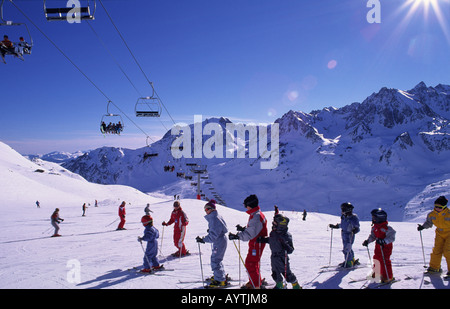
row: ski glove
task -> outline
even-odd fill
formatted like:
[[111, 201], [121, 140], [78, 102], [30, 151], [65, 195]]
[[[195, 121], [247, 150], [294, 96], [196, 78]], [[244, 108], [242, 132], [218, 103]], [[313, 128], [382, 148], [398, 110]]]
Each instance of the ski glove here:
[[425, 230], [424, 226], [419, 224], [417, 228], [418, 231], [422, 231], [424, 228]]
[[376, 243], [382, 246], [386, 245], [386, 243], [384, 239], [379, 239], [379, 237], [376, 241]]
[[205, 242], [203, 238], [199, 236], [198, 237], [197, 235], [196, 240], [198, 243], [203, 243], [204, 245]]
[[235, 234], [229, 233], [228, 237], [230, 241], [231, 240], [239, 239], [240, 238], [236, 235], [238, 234]]
[[236, 224], [236, 227], [237, 231], [241, 232], [245, 231], [246, 227], [242, 227], [242, 226], [238, 224], [237, 226]]
[[339, 224], [333, 225], [334, 224], [329, 224], [329, 227], [333, 229], [338, 229], [339, 228]]
[[369, 240], [365, 240], [362, 244], [364, 246], [368, 247], [369, 242], [367, 241]]

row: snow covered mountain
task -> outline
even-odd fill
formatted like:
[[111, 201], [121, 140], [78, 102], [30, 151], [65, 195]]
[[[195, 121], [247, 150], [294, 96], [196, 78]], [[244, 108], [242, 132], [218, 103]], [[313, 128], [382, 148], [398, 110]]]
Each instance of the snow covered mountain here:
[[[195, 197], [196, 192], [190, 181], [176, 175], [195, 176], [185, 164], [195, 162], [207, 166], [208, 174], [201, 179], [203, 193], [209, 198], [220, 196], [224, 203], [230, 207], [240, 209], [243, 200], [248, 194], [255, 193], [259, 196], [263, 209], [271, 209], [275, 203], [287, 209], [316, 211], [337, 215], [340, 203], [348, 201], [354, 204], [361, 218], [368, 218], [371, 209], [378, 207], [388, 209], [395, 220], [418, 220], [424, 214], [407, 203], [416, 198], [429, 184], [450, 180], [450, 134], [449, 130], [450, 112], [450, 85], [428, 87], [422, 82], [408, 91], [385, 88], [371, 95], [361, 103], [355, 103], [339, 108], [330, 107], [308, 113], [297, 111], [289, 111], [275, 122], [279, 124], [279, 166], [271, 170], [262, 170], [258, 164], [263, 158], [247, 158], [219, 159], [173, 159], [170, 148], [175, 137], [168, 132], [161, 140], [145, 148], [134, 150], [111, 148], [99, 148], [62, 165], [92, 182], [107, 184], [120, 184], [132, 186], [145, 192], [160, 191], [169, 194], [180, 194], [189, 198]], [[221, 118], [203, 120], [202, 127], [212, 122], [219, 124], [224, 131], [229, 120]], [[166, 172], [163, 166], [174, 166], [174, 172]], [[203, 144], [209, 136], [203, 135]]]
[[87, 151], [77, 151], [73, 153], [56, 151], [55, 151], [42, 155], [41, 154], [35, 155], [31, 154], [27, 155], [23, 155], [26, 157], [30, 159], [30, 160], [37, 159], [45, 160], [45, 161], [57, 163], [62, 163], [69, 160], [74, 159], [84, 154]]

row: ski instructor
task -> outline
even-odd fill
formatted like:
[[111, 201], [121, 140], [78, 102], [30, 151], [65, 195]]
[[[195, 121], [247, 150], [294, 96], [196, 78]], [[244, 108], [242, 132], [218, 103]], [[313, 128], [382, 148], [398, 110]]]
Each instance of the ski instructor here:
[[174, 240], [174, 244], [179, 250], [171, 255], [177, 257], [177, 256], [182, 257], [187, 255], [190, 253], [186, 249], [184, 244], [184, 240], [186, 233], [186, 227], [189, 222], [188, 217], [182, 209], [179, 201], [178, 200], [173, 203], [174, 210], [172, 211], [170, 220], [166, 224], [165, 220], [162, 224], [164, 226], [170, 225], [174, 223], [174, 234], [173, 238]]
[[247, 226], [244, 228], [238, 225], [237, 227], [239, 232], [236, 234], [229, 233], [229, 239], [231, 240], [238, 239], [244, 241], [249, 241], [248, 248], [248, 253], [245, 262], [245, 266], [249, 276], [249, 282], [243, 286], [243, 288], [252, 289], [258, 289], [261, 287], [262, 279], [260, 273], [260, 260], [266, 243], [258, 243], [257, 240], [260, 236], [264, 238], [268, 236], [267, 225], [267, 221], [259, 206], [259, 202], [257, 196], [253, 194], [247, 197], [244, 201], [244, 205], [247, 210], [246, 213], [249, 214], [249, 220]]

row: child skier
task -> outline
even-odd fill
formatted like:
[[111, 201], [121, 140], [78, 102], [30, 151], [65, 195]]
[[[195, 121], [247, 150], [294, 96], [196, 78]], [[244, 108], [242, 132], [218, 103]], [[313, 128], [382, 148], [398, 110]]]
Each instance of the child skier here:
[[59, 223], [65, 220], [61, 218], [60, 219], [59, 212], [59, 208], [56, 208], [52, 215], [51, 216], [51, 223], [54, 228], [55, 228], [54, 235], [53, 233], [52, 237], [58, 237], [62, 235], [58, 234], [60, 228], [59, 227]]
[[433, 273], [442, 273], [441, 265], [442, 255], [445, 257], [447, 264], [447, 272], [446, 276], [450, 276], [450, 213], [447, 205], [448, 201], [445, 196], [441, 196], [435, 200], [434, 206], [434, 210], [427, 215], [427, 218], [424, 224], [418, 226], [418, 231], [425, 229], [430, 228], [434, 225], [436, 226], [435, 237], [435, 241], [432, 253], [431, 252], [429, 266], [426, 272]]
[[359, 264], [359, 260], [354, 260], [354, 253], [352, 249], [352, 246], [354, 242], [355, 236], [360, 230], [359, 219], [357, 215], [353, 213], [354, 206], [349, 202], [341, 204], [341, 223], [336, 225], [330, 224], [329, 227], [335, 229], [341, 228], [341, 234], [343, 245], [344, 262], [338, 265], [345, 268], [349, 268]]
[[253, 194], [247, 197], [244, 201], [244, 205], [247, 210], [246, 213], [250, 216], [246, 228], [238, 226], [238, 234], [229, 233], [229, 239], [233, 240], [237, 239], [245, 241], [249, 241], [247, 256], [245, 262], [245, 267], [249, 275], [249, 281], [241, 288], [250, 289], [259, 289], [262, 283], [262, 279], [260, 273], [260, 262], [261, 256], [265, 247], [265, 243], [258, 243], [257, 240], [260, 237], [265, 237], [268, 235], [267, 226], [267, 221], [259, 206], [259, 202], [257, 196]]
[[272, 230], [269, 235], [269, 237], [262, 237], [258, 239], [258, 242], [263, 243], [269, 243], [271, 251], [271, 257], [272, 277], [276, 283], [275, 289], [281, 289], [284, 287], [283, 282], [283, 276], [285, 277], [286, 281], [292, 284], [293, 289], [302, 289], [298, 283], [295, 275], [291, 272], [288, 254], [291, 254], [294, 250], [292, 236], [288, 231], [289, 218], [278, 213], [278, 209], [275, 205], [275, 213], [272, 224]]
[[362, 245], [367, 247], [369, 243], [376, 241], [375, 249], [373, 259], [374, 257], [374, 270], [373, 277], [380, 277], [382, 283], [388, 283], [394, 280], [390, 257], [392, 253], [393, 245], [395, 238], [396, 231], [390, 226], [388, 226], [387, 213], [380, 208], [371, 211], [372, 219], [372, 229], [368, 239], [364, 241]]
[[186, 227], [189, 222], [188, 217], [182, 209], [179, 201], [178, 200], [173, 203], [174, 210], [172, 211], [170, 220], [166, 224], [165, 220], [162, 224], [164, 226], [172, 225], [170, 224], [174, 223], [174, 234], [173, 238], [175, 247], [177, 247], [178, 251], [172, 254], [172, 256], [181, 257], [189, 254], [185, 247], [184, 243], [184, 239], [186, 234]]
[[159, 264], [157, 257], [158, 247], [157, 239], [159, 238], [159, 232], [153, 225], [153, 220], [150, 215], [146, 215], [141, 218], [142, 223], [145, 228], [143, 237], [138, 237], [138, 241], [142, 244], [142, 241], [146, 241], [147, 245], [144, 256], [143, 261], [143, 268], [140, 272], [146, 273], [150, 273], [150, 272], [162, 269], [163, 266]]
[[228, 231], [227, 226], [223, 218], [218, 213], [216, 209], [216, 201], [212, 199], [203, 207], [206, 213], [205, 219], [208, 221], [208, 234], [204, 237], [197, 236], [196, 241], [200, 243], [213, 243], [211, 258], [211, 266], [213, 273], [213, 277], [208, 287], [211, 288], [225, 287], [227, 284], [226, 277], [222, 261], [223, 261], [224, 255], [227, 248], [227, 241], [226, 234]]

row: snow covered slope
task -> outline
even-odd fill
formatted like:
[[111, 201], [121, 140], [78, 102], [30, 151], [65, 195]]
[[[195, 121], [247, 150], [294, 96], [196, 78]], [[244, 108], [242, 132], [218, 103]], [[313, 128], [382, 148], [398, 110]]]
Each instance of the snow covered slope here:
[[[172, 227], [162, 227], [161, 223], [169, 219], [173, 202], [172, 198], [159, 194], [145, 194], [127, 186], [92, 184], [52, 163], [40, 166], [25, 159], [5, 144], [0, 143], [0, 197], [2, 201], [0, 221], [2, 228], [0, 235], [0, 288], [25, 289], [45, 288], [81, 289], [94, 288], [108, 288], [191, 289], [201, 287], [200, 254], [194, 237], [206, 235], [207, 225], [203, 212], [204, 201], [182, 199], [181, 203], [190, 220], [185, 243], [192, 254], [181, 259], [168, 257], [175, 249], [172, 242]], [[301, 218], [301, 213], [281, 208], [291, 220], [289, 227], [296, 249], [290, 257], [292, 269], [305, 289], [360, 289], [365, 282], [352, 280], [364, 279], [371, 267], [364, 267], [349, 271], [323, 271], [322, 266], [329, 264], [330, 250], [330, 231], [327, 224], [339, 222], [339, 217], [327, 214], [309, 213], [305, 222]], [[414, 223], [402, 222], [390, 222], [398, 234], [392, 258], [395, 277], [401, 281], [392, 284], [391, 289], [421, 289], [449, 288], [449, 283], [438, 277], [423, 277], [423, 260], [419, 236]], [[174, 271], [164, 271], [156, 275], [142, 276], [126, 269], [142, 264], [143, 253], [137, 237], [142, 235], [143, 228], [140, 222], [146, 203], [150, 203], [155, 225], [160, 230], [161, 262]], [[231, 277], [244, 283], [247, 278], [244, 269], [239, 267], [238, 255], [233, 242], [229, 241], [224, 263], [226, 270]], [[235, 224], [245, 225], [249, 216], [241, 209], [237, 210], [219, 206], [218, 211], [226, 220], [229, 230], [235, 232]], [[366, 248], [360, 245], [369, 236], [370, 222], [361, 222], [361, 232], [357, 235], [354, 247], [355, 253], [363, 265], [369, 260]], [[60, 216], [66, 220], [61, 225], [60, 238], [50, 238], [52, 231], [49, 218], [55, 207], [60, 208]], [[127, 230], [115, 232], [118, 206], [123, 199], [127, 204]], [[331, 266], [342, 262], [343, 257], [339, 232], [334, 232], [331, 254]], [[272, 284], [270, 265], [270, 250], [267, 246], [263, 255], [261, 265], [263, 276]], [[210, 276], [209, 257], [211, 253], [210, 244], [201, 245], [204, 276]], [[423, 233], [427, 260], [433, 243], [434, 233], [426, 229]], [[90, 203], [86, 216], [82, 217], [81, 206], [83, 202]], [[244, 257], [247, 250], [247, 243], [240, 242], [240, 247]], [[265, 212], [270, 227], [273, 212]], [[41, 209], [34, 204], [37, 199], [41, 202]], [[98, 208], [93, 205], [95, 198], [99, 204]], [[370, 250], [373, 255], [373, 245], [369, 245]]]

